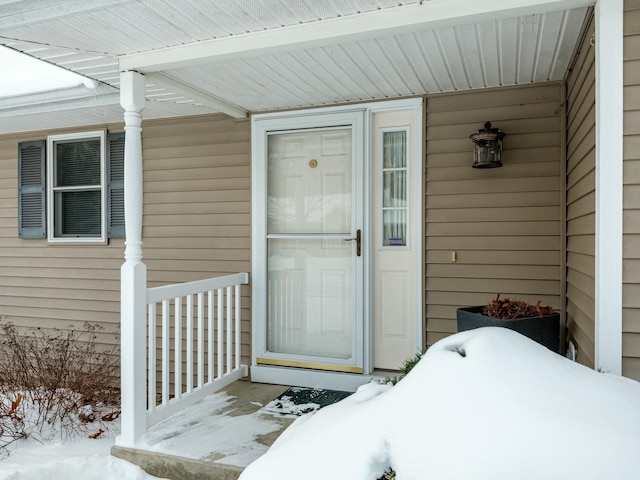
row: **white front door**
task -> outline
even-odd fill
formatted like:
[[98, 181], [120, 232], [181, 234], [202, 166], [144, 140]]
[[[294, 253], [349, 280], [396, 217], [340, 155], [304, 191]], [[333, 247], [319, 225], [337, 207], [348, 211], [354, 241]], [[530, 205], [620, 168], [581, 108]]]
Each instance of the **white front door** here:
[[421, 134], [422, 104], [419, 98], [343, 108], [339, 107], [278, 114], [254, 115], [252, 134], [252, 330], [252, 380], [262, 382], [352, 389], [368, 379], [351, 373], [371, 374], [377, 369], [397, 370], [404, 360], [422, 348], [422, 191]]
[[264, 221], [261, 225], [267, 276], [264, 282], [264, 330], [256, 363], [266, 365], [292, 366], [334, 371], [363, 372], [362, 285], [362, 243], [356, 239], [362, 230], [363, 209], [362, 194], [362, 112], [355, 114], [294, 118], [284, 124], [266, 122], [262, 134], [264, 153]]

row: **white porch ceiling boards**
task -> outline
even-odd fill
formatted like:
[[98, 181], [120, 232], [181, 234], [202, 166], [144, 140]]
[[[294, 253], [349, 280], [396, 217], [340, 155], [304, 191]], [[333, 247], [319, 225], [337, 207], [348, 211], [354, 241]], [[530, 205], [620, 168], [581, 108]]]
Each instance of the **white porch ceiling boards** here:
[[585, 8], [567, 11], [527, 16], [385, 37], [235, 60], [203, 64], [199, 66], [167, 70], [167, 74], [180, 81], [209, 92], [224, 92], [225, 100], [247, 110], [260, 111], [359, 100], [368, 100], [426, 93], [437, 93], [563, 79], [586, 12]]
[[120, 69], [135, 69], [144, 73], [157, 72], [162, 76], [148, 78], [145, 118], [221, 111], [236, 117], [252, 112], [384, 98], [563, 79], [590, 0], [494, 0], [483, 2], [464, 0], [65, 0], [14, 1], [0, 0], [0, 43], [118, 88]]

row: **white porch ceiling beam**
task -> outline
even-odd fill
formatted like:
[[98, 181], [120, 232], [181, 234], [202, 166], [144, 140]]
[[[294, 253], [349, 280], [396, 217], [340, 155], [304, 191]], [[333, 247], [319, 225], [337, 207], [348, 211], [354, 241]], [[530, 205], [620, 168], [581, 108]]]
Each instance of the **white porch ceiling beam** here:
[[248, 115], [248, 111], [214, 96], [208, 94], [199, 89], [193, 87], [164, 74], [160, 73], [151, 73], [146, 75], [147, 83], [152, 83], [168, 89], [176, 93], [181, 94], [197, 102], [215, 109], [220, 112], [237, 119], [245, 119]]
[[577, 8], [594, 5], [596, 0], [494, 0], [482, 2], [475, 0], [427, 0], [420, 4], [409, 5], [275, 29], [216, 39], [123, 56], [119, 58], [120, 70], [135, 70], [146, 73], [185, 67], [206, 63], [280, 53], [286, 51], [361, 40], [384, 36], [513, 17]]
[[98, 10], [124, 3], [129, 3], [134, 0], [38, 0], [40, 1], [26, 0], [19, 1], [11, 0], [0, 0], [0, 29], [17, 28], [48, 20], [56, 19], [75, 14]]

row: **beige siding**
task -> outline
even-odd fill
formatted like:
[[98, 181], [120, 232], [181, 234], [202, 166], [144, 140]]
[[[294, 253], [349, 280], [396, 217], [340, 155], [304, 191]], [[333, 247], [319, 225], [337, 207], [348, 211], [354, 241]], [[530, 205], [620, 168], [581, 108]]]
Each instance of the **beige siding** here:
[[[251, 270], [250, 121], [237, 121], [222, 115], [165, 120], [143, 125], [144, 191], [144, 220], [143, 224], [144, 260], [148, 268], [148, 280], [150, 286], [195, 280]], [[242, 287], [242, 354], [244, 363], [250, 363], [250, 288]]]
[[[16, 136], [0, 136], [0, 317], [19, 326], [37, 326], [47, 328], [78, 328], [85, 322], [96, 322], [105, 326], [105, 332], [113, 332], [119, 321], [119, 267], [122, 262], [123, 240], [112, 241], [109, 245], [75, 246], [49, 245], [45, 239], [18, 239], [17, 202], [17, 158], [19, 142], [45, 139], [48, 134], [57, 132], [41, 132]], [[108, 125], [109, 131], [122, 131], [122, 125]], [[100, 337], [106, 343], [114, 341], [113, 336], [106, 334]]]
[[577, 53], [575, 63], [566, 81], [567, 113], [567, 256], [567, 325], [570, 339], [575, 343], [578, 349], [578, 361], [590, 367], [594, 367], [595, 303], [595, 50], [589, 43], [594, 31], [593, 20], [585, 30], [585, 35]]
[[[188, 281], [250, 270], [250, 130], [248, 121], [236, 121], [224, 116], [204, 116], [168, 121], [144, 122], [143, 127], [144, 197], [143, 248], [150, 286]], [[44, 139], [51, 131], [27, 135], [0, 137], [0, 317], [19, 325], [35, 325], [47, 327], [63, 327], [88, 321], [102, 323], [109, 332], [119, 324], [120, 276], [124, 247], [122, 239], [111, 240], [108, 245], [74, 246], [49, 245], [46, 240], [18, 240], [17, 221], [17, 146], [20, 141]], [[243, 344], [243, 361], [249, 362], [250, 322], [249, 288], [244, 287], [242, 300]], [[123, 126], [111, 125], [109, 131], [121, 131]]]
[[640, 380], [640, 2], [626, 0], [625, 5], [624, 32], [624, 145], [623, 230], [624, 234], [623, 251], [623, 375]]
[[[427, 98], [426, 129], [426, 293], [427, 345], [456, 331], [456, 308], [486, 303], [498, 293], [561, 308], [561, 169], [561, 84], [551, 84], [498, 89], [435, 96]], [[503, 167], [498, 169], [472, 169], [472, 143], [468, 137], [488, 120], [507, 134], [504, 141]], [[451, 262], [452, 251], [457, 253], [457, 262]]]

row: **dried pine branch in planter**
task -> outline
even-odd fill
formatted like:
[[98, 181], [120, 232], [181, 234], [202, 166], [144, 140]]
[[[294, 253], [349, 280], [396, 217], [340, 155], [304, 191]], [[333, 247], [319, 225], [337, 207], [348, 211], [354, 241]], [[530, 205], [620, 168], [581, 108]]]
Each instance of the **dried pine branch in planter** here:
[[499, 295], [489, 303], [483, 307], [483, 314], [490, 317], [505, 320], [547, 315], [555, 313], [554, 309], [549, 306], [541, 306], [541, 301], [537, 301], [536, 305], [532, 305], [520, 300], [515, 300], [507, 298], [501, 300]]

